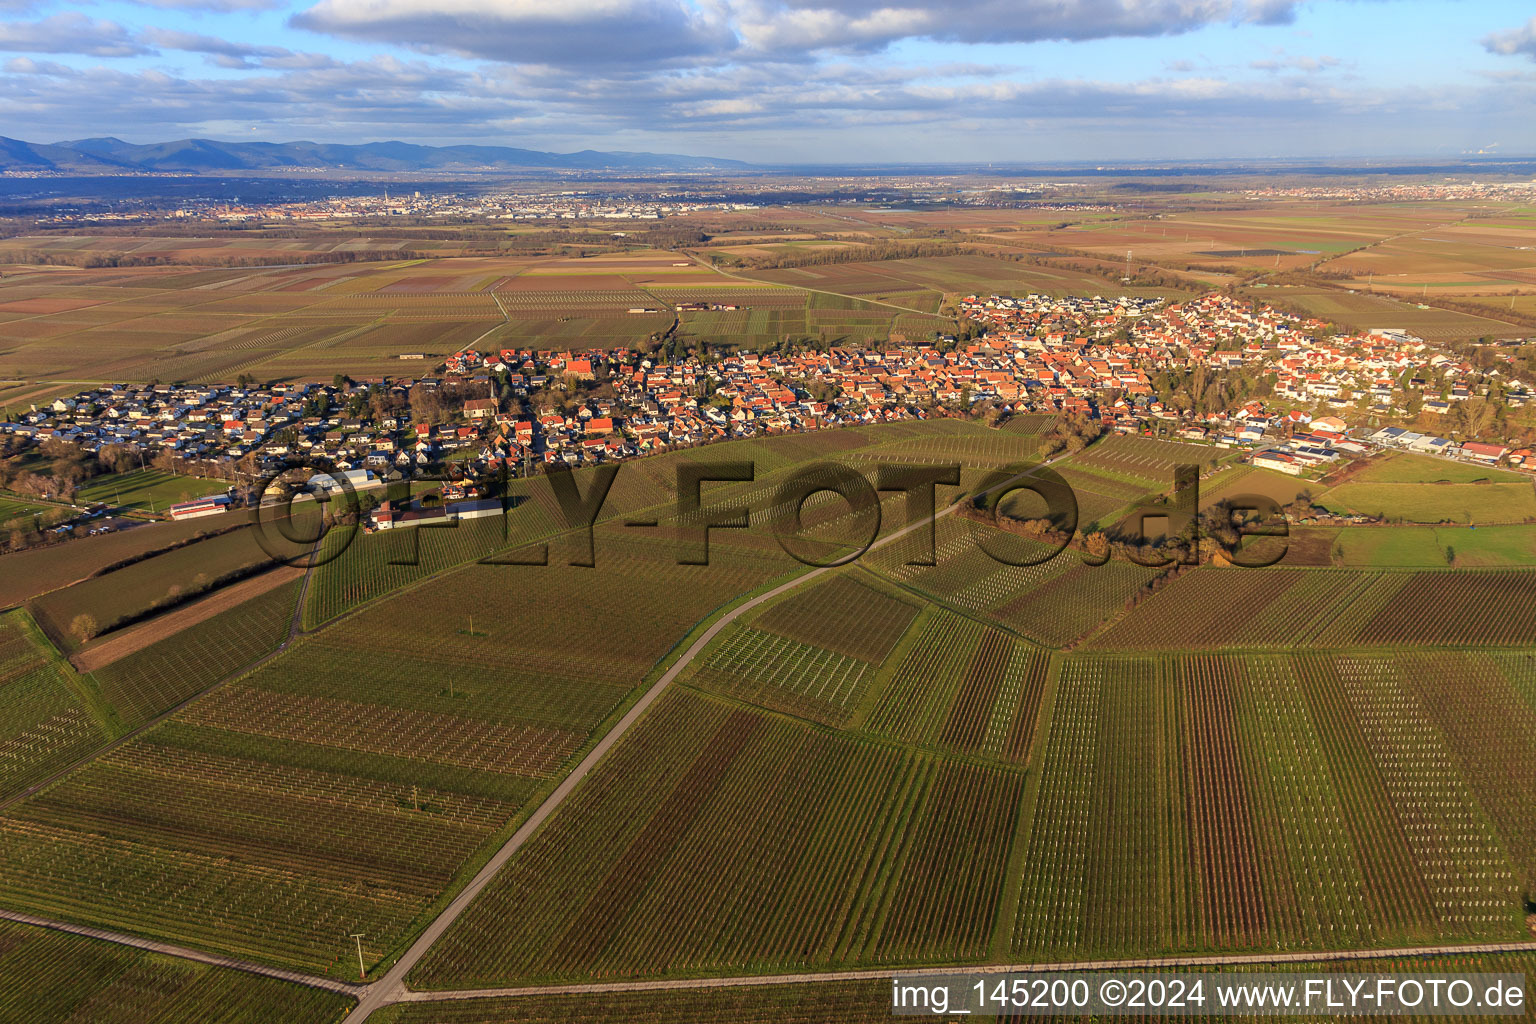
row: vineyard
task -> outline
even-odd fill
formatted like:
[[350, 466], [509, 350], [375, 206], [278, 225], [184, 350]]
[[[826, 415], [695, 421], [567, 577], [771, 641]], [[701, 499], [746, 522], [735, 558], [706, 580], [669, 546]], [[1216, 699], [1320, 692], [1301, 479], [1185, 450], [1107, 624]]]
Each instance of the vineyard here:
[[274, 589], [95, 670], [93, 676], [101, 693], [123, 725], [133, 727], [142, 724], [270, 652], [286, 639], [299, 584], [295, 582]]
[[143, 556], [244, 521], [237, 512], [215, 519], [196, 519], [155, 525], [153, 529], [141, 528], [74, 540], [65, 544], [6, 554], [5, 572], [0, 572], [0, 608], [10, 608], [46, 592], [64, 587], [108, 570], [114, 565]]
[[1021, 430], [994, 430], [970, 421], [958, 420], [939, 420], [924, 425], [931, 428], [916, 436], [896, 441], [858, 453], [860, 459], [927, 464], [961, 464], [968, 467], [995, 469], [1017, 464], [1038, 461], [1038, 437]]
[[706, 662], [691, 676], [692, 683], [775, 710], [831, 725], [846, 724], [876, 676], [876, 667], [858, 659], [746, 627], [734, 626], [718, 639]]
[[[1535, 581], [1514, 569], [1197, 568], [1168, 578], [1117, 557], [1092, 567], [1074, 547], [1032, 567], [1006, 564], [1047, 549], [964, 516], [936, 523], [937, 565], [921, 565], [923, 530], [753, 609], [725, 627], [498, 874], [412, 972], [412, 985], [435, 988], [1196, 952], [1358, 948], [1519, 938], [1536, 874]], [[712, 614], [801, 571], [770, 535], [782, 480], [809, 461], [834, 458], [867, 474], [875, 462], [964, 462], [967, 483], [1036, 444], [1044, 419], [1001, 432], [958, 421], [903, 423], [733, 442], [624, 464], [594, 531], [595, 569], [566, 565], [585, 539], [567, 532], [546, 481], [516, 481], [510, 515], [444, 529], [327, 538], [309, 586], [302, 625], [283, 652], [300, 584], [287, 583], [77, 677], [22, 610], [0, 618], [0, 794], [13, 793], [188, 699], [173, 715], [0, 813], [0, 905], [337, 977], [356, 969], [350, 936], [361, 932], [370, 971], [392, 958]], [[400, 1022], [708, 1017], [784, 1022], [864, 1012], [868, 985], [629, 994], [584, 1010], [557, 996], [394, 1006], [378, 1018]], [[57, 629], [85, 611], [112, 623], [151, 608], [168, 593], [166, 571], [189, 587], [241, 563], [248, 529], [113, 568], [98, 557], [77, 564], [109, 571], [32, 601]], [[1163, 486], [1188, 446], [1122, 437], [1060, 463], [1117, 508]], [[706, 484], [705, 510], [750, 505], [752, 529], [713, 532], [708, 566], [678, 565], [677, 465], [753, 460], [755, 480]], [[805, 509], [816, 530], [845, 526], [844, 505], [820, 498]], [[146, 998], [97, 979], [81, 989], [130, 1008]], [[885, 495], [886, 531], [905, 522], [900, 495]], [[0, 978], [20, 947], [0, 928]], [[1238, 491], [1255, 471], [1218, 471]], [[181, 981], [149, 981], [157, 999]], [[527, 564], [545, 541], [549, 564]]]
[[82, 636], [76, 625], [82, 615], [92, 622], [91, 636], [98, 636], [217, 587], [223, 582], [250, 575], [272, 564], [274, 558], [262, 546], [253, 529], [231, 531], [162, 553], [42, 596], [31, 603], [30, 609], [53, 641], [67, 650], [74, 650], [90, 636]]
[[1073, 457], [1070, 464], [1102, 477], [1124, 481], [1147, 490], [1162, 491], [1171, 487], [1174, 467], [1181, 464], [1198, 466], [1203, 474], [1220, 462], [1225, 453], [1222, 449], [1207, 446], [1164, 441], [1143, 437], [1112, 435]]
[[235, 971], [221, 969], [17, 924], [0, 921], [0, 1019], [19, 1022], [89, 1021], [93, 1024], [143, 1024], [147, 1022], [204, 1021], [222, 1024], [331, 1024], [340, 1019], [351, 1002], [343, 996]]
[[[1481, 794], [1468, 786], [1454, 732], [1441, 732], [1407, 680], [1423, 669], [1408, 656], [1217, 654], [1131, 659], [1085, 655], [1065, 660], [1043, 755], [1013, 944], [1015, 952], [1044, 956], [1110, 955], [1198, 949], [1347, 948], [1393, 943], [1515, 938], [1522, 914], [1514, 859], [1530, 855], [1520, 806], [1503, 801], [1504, 833], [1489, 824]], [[1513, 701], [1508, 681], [1487, 670], [1484, 691], [1467, 697], [1462, 710], [1482, 717]], [[1505, 749], [1529, 761], [1528, 739]]]
[[303, 626], [309, 630], [359, 605], [448, 568], [491, 556], [518, 535], [511, 533], [534, 518], [535, 507], [527, 507], [500, 517], [474, 520], [446, 527], [417, 528], [367, 535], [344, 528], [329, 532], [321, 543], [321, 563], [315, 567], [303, 614]]
[[[753, 545], [718, 543], [712, 566], [678, 566], [672, 544], [629, 539], [621, 552], [611, 547], [596, 570], [476, 564], [440, 574], [303, 639], [244, 679], [213, 690], [153, 729], [15, 807], [0, 819], [0, 858], [9, 866], [0, 893], [8, 906], [115, 927], [312, 971], [343, 971], [349, 933], [366, 931], [374, 944], [365, 955], [377, 962], [444, 893], [489, 837], [509, 826], [530, 795], [563, 774], [574, 755], [678, 638], [717, 606], [785, 571]], [[182, 677], [175, 667], [202, 645], [229, 645], [228, 661], [260, 646], [262, 628], [243, 633], [244, 620], [218, 616], [146, 650], [103, 688], [139, 718], [206, 683], [215, 663]], [[542, 574], [541, 600], [516, 609], [518, 574]], [[271, 624], [285, 623], [292, 589], [265, 595]], [[602, 608], [633, 608], [622, 619], [603, 615]]]
[[938, 523], [934, 567], [907, 565], [921, 554], [921, 539], [913, 535], [868, 556], [865, 563], [885, 576], [950, 605], [991, 619], [1043, 646], [1067, 646], [1092, 632], [1124, 608], [1127, 602], [1157, 571], [1115, 558], [1100, 566], [1085, 565], [1079, 552], [1069, 549], [1037, 565], [1014, 566], [994, 558], [989, 549], [1016, 561], [1035, 560], [1050, 550], [1035, 541], [1002, 532], [968, 519], [948, 517]]
[[[540, 722], [480, 717], [457, 696], [439, 695], [440, 678], [430, 667], [360, 655], [350, 662], [301, 645], [241, 682], [217, 690], [177, 713], [168, 723], [97, 759], [56, 786], [13, 808], [0, 823], [0, 851], [10, 869], [1, 885], [8, 903], [320, 972], [342, 969], [348, 933], [364, 931], [375, 937], [374, 959], [432, 903], [481, 844], [508, 823], [529, 794], [582, 741], [582, 733]], [[517, 700], [504, 678], [482, 684], [504, 702]], [[610, 696], [587, 712], [599, 718], [617, 697]], [[446, 710], [412, 709], [409, 697]], [[374, 703], [375, 691], [394, 692], [388, 703]]]
[[412, 982], [425, 988], [535, 978], [615, 978], [711, 969], [754, 970], [844, 964], [930, 961], [981, 956], [988, 943], [1022, 777], [1011, 770], [978, 768], [884, 747], [718, 704], [703, 696], [674, 692], [494, 881], [413, 973]]
[[823, 984], [730, 987], [654, 992], [617, 992], [598, 1000], [585, 996], [532, 996], [402, 1004], [385, 1009], [372, 1018], [383, 1024], [557, 1024], [621, 1024], [693, 1021], [728, 1021], [734, 1024], [810, 1024], [835, 1021], [841, 1024], [890, 1024], [890, 990], [885, 980]]
[[760, 627], [797, 641], [834, 650], [849, 657], [876, 664], [883, 661], [919, 610], [915, 604], [877, 589], [853, 575], [841, 574], [778, 602], [754, 620]]
[[1090, 641], [1091, 647], [1147, 650], [1192, 647], [1401, 646], [1521, 645], [1536, 642], [1536, 577], [1528, 572], [1472, 569], [1408, 572], [1282, 567], [1252, 569], [1207, 567], [1186, 574], [1145, 600]]
[[13, 611], [0, 616], [0, 798], [8, 797], [86, 754], [109, 738], [106, 728], [91, 711], [69, 677], [73, 675], [24, 611]]

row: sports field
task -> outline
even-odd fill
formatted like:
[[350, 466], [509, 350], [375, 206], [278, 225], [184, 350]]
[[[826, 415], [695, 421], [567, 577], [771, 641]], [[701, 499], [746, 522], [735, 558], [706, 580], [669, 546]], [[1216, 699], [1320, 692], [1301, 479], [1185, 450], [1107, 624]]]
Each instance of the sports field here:
[[170, 505], [195, 498], [224, 493], [229, 487], [228, 481], [178, 475], [159, 470], [146, 470], [119, 474], [109, 474], [93, 478], [77, 489], [76, 500], [81, 503], [105, 502], [117, 507], [164, 513]]

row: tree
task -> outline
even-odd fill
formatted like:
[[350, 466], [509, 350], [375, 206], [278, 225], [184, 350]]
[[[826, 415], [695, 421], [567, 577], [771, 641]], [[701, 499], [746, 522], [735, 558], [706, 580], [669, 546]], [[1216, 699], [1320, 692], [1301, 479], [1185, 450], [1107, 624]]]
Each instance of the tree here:
[[72, 620], [71, 627], [71, 632], [81, 644], [85, 643], [98, 636], [98, 625], [94, 617], [87, 613], [81, 613]]
[[1108, 556], [1110, 549], [1109, 539], [1101, 532], [1094, 531], [1087, 534], [1084, 540], [1085, 550], [1095, 559], [1102, 559]]

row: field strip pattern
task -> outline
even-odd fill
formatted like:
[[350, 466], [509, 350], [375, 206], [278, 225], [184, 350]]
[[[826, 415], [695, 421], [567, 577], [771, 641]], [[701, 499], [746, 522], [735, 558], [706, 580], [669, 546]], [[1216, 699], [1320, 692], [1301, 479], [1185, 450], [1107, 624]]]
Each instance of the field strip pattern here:
[[384, 707], [332, 698], [288, 694], [242, 686], [229, 688], [182, 711], [182, 722], [286, 739], [316, 742], [371, 753], [418, 757], [466, 768], [509, 774], [548, 777], [579, 747], [583, 735], [568, 730], [503, 724], [425, 712], [402, 712]]

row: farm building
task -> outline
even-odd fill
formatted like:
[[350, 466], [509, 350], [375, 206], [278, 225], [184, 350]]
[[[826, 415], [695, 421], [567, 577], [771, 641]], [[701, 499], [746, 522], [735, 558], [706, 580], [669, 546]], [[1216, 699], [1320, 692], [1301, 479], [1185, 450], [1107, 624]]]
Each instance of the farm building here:
[[184, 520], [220, 514], [228, 510], [231, 503], [229, 496], [217, 495], [175, 504], [167, 510], [173, 520]]
[[306, 489], [313, 493], [330, 494], [344, 490], [348, 484], [354, 490], [376, 489], [385, 485], [370, 469], [354, 469], [341, 472], [339, 478], [333, 474], [321, 473], [313, 474], [306, 483]]
[[1471, 441], [1462, 444], [1461, 450], [1462, 454], [1476, 461], [1488, 464], [1494, 464], [1507, 453], [1509, 449], [1502, 445]]
[[1274, 470], [1291, 475], [1300, 475], [1304, 467], [1303, 463], [1289, 453], [1271, 449], [1256, 453], [1252, 458], [1251, 462], [1255, 467]]

